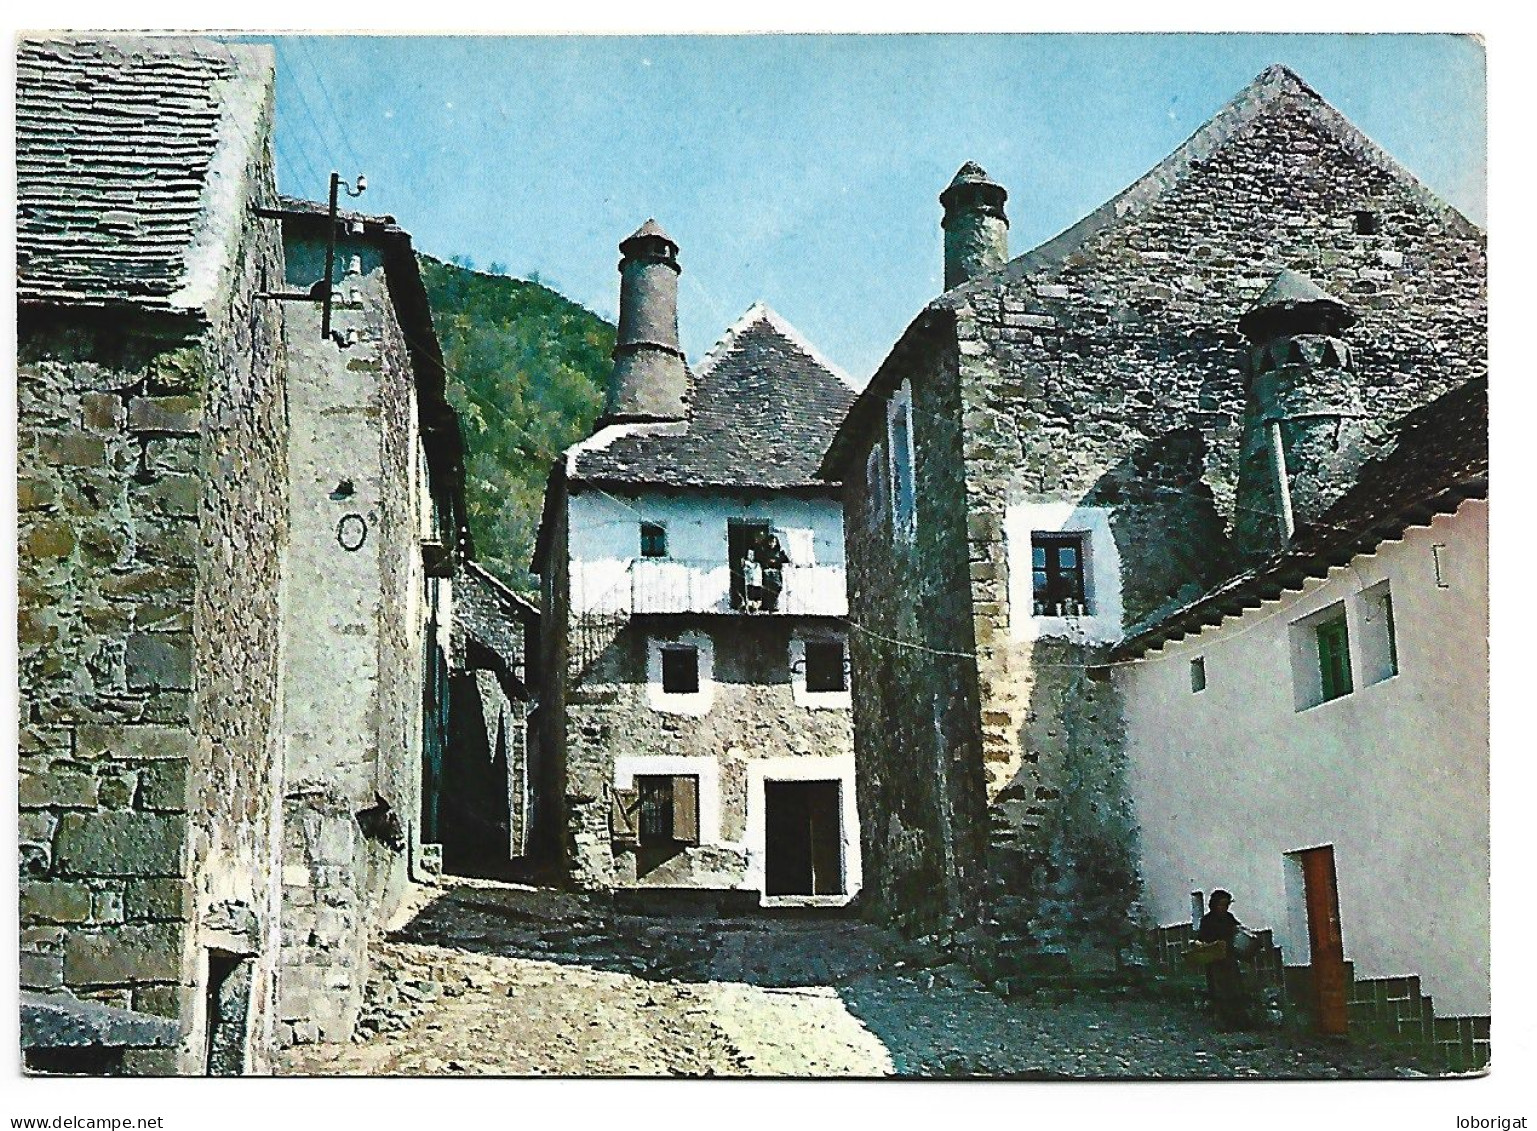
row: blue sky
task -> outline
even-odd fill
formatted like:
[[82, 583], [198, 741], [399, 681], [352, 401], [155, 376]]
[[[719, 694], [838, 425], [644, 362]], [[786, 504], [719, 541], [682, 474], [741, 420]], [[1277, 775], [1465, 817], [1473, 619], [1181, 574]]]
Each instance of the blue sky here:
[[330, 168], [370, 178], [362, 209], [395, 214], [425, 252], [537, 278], [607, 318], [615, 315], [617, 242], [653, 215], [681, 244], [680, 322], [685, 351], [695, 359], [756, 299], [769, 303], [858, 379], [867, 376], [918, 309], [941, 288], [938, 193], [964, 160], [976, 159], [1010, 191], [1011, 254], [1019, 254], [1069, 225], [1155, 164], [1270, 63], [1285, 62], [1426, 183], [1476, 221], [1485, 222], [1484, 52], [1472, 39], [1440, 35], [1164, 35], [962, 35], [638, 37], [278, 37], [278, 172], [283, 192], [320, 197]]

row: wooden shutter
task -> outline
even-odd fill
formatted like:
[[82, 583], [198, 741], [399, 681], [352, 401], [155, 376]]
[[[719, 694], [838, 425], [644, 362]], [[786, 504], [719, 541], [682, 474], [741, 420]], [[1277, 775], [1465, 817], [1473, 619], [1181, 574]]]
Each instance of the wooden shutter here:
[[673, 839], [678, 842], [688, 844], [699, 844], [698, 793], [698, 778], [694, 776], [678, 776], [673, 779], [672, 801]]
[[615, 843], [634, 845], [639, 842], [639, 812], [640, 804], [638, 791], [634, 789], [623, 790], [617, 788], [612, 791], [611, 800], [611, 835]]

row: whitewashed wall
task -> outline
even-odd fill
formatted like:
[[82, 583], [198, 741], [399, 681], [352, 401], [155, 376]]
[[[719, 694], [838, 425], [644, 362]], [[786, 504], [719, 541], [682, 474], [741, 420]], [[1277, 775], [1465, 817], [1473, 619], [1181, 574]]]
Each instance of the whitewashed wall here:
[[[587, 491], [571, 496], [569, 512], [572, 611], [630, 612], [636, 569], [648, 571], [641, 589], [658, 595], [692, 593], [692, 611], [728, 611], [729, 579], [727, 531], [729, 519], [764, 521], [784, 533], [783, 545], [792, 560], [785, 570], [784, 610], [798, 615], [847, 615], [841, 504], [835, 499], [771, 498], [671, 495], [619, 495]], [[667, 530], [667, 559], [640, 560], [640, 523], [657, 522]], [[650, 608], [639, 611], [687, 611]]]
[[[1191, 891], [1224, 887], [1235, 894], [1234, 912], [1247, 927], [1274, 929], [1291, 962], [1305, 961], [1308, 952], [1288, 903], [1282, 855], [1321, 844], [1334, 845], [1345, 950], [1360, 978], [1418, 974], [1441, 1016], [1489, 1013], [1487, 506], [1472, 502], [1283, 598], [1149, 654], [1148, 661], [1116, 669], [1126, 696], [1127, 739], [1149, 911], [1160, 925], [1189, 920]], [[1341, 600], [1348, 609], [1354, 692], [1298, 711], [1292, 679], [1292, 623]], [[1393, 595], [1399, 675], [1368, 685], [1362, 652], [1361, 592], [1386, 579]], [[1191, 691], [1191, 659], [1204, 657], [1207, 689]]]

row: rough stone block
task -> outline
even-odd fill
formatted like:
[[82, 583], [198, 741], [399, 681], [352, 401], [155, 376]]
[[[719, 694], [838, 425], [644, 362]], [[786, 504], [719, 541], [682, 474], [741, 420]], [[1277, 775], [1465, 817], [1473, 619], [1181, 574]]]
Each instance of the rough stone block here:
[[20, 912], [23, 920], [39, 920], [52, 923], [83, 923], [91, 914], [91, 891], [82, 883], [54, 881], [50, 882], [22, 882], [20, 890]]
[[102, 437], [75, 431], [70, 431], [41, 436], [38, 442], [38, 454], [48, 463], [59, 466], [101, 466], [105, 463], [106, 445]]
[[152, 925], [121, 925], [97, 931], [75, 931], [67, 938], [64, 950], [65, 981], [72, 986], [115, 985], [138, 982], [175, 981], [181, 976], [181, 943], [183, 927], [178, 924], [156, 924]]
[[19, 960], [20, 979], [19, 983], [22, 989], [34, 989], [41, 990], [56, 989], [63, 986], [63, 953], [22, 953]]
[[160, 920], [185, 920], [191, 918], [192, 886], [188, 881], [175, 879], [135, 879], [128, 882], [125, 893], [125, 914], [130, 921]]
[[176, 1018], [182, 1016], [191, 1016], [195, 991], [191, 988], [175, 983], [157, 983], [136, 986], [133, 991], [133, 1009], [160, 1017]]
[[201, 413], [198, 398], [191, 396], [164, 396], [160, 397], [139, 397], [131, 399], [128, 406], [128, 426], [131, 431], [145, 431], [188, 434], [198, 432]]
[[191, 689], [192, 641], [189, 633], [139, 633], [128, 637], [125, 658], [129, 688], [136, 690], [155, 688], [186, 690]]
[[100, 807], [107, 809], [125, 809], [131, 806], [138, 784], [138, 775], [130, 773], [101, 777], [98, 795]]
[[23, 809], [61, 808], [93, 809], [97, 807], [101, 780], [92, 775], [68, 770], [50, 770], [20, 775], [18, 783], [19, 806]]
[[191, 759], [196, 745], [193, 735], [186, 728], [152, 725], [134, 725], [112, 726], [88, 725], [80, 727], [77, 733], [77, 756], [84, 761], [106, 756], [128, 761], [145, 761], [157, 759]]
[[48, 481], [20, 475], [17, 480], [17, 506], [20, 511], [39, 509], [52, 505], [57, 500], [57, 492], [53, 484]]
[[74, 551], [76, 544], [75, 532], [69, 523], [62, 520], [38, 521], [22, 534], [19, 545], [22, 559], [46, 560], [66, 557]]
[[166, 475], [143, 489], [142, 496], [156, 511], [168, 515], [188, 517], [197, 515], [203, 485], [195, 475]]
[[123, 1065], [125, 1073], [132, 1076], [173, 1076], [181, 1074], [178, 1050], [167, 1048], [137, 1048], [124, 1050]]
[[122, 923], [125, 917], [124, 894], [121, 890], [103, 889], [91, 892], [91, 920], [96, 923]]
[[56, 841], [56, 856], [59, 866], [66, 874], [76, 876], [178, 876], [183, 870], [183, 854], [187, 831], [185, 817], [122, 812], [87, 814], [69, 813], [62, 818]]
[[116, 395], [108, 393], [86, 393], [80, 397], [81, 423], [86, 430], [94, 432], [111, 432], [121, 428], [124, 418], [124, 408], [122, 400]]
[[185, 810], [188, 791], [188, 763], [177, 760], [159, 762], [146, 766], [138, 775], [138, 804], [142, 809], [179, 812]]

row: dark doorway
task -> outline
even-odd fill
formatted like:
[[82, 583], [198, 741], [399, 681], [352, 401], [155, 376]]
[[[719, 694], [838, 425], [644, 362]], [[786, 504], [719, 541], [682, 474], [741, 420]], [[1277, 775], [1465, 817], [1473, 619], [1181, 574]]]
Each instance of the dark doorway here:
[[250, 958], [211, 950], [208, 954], [207, 993], [207, 1034], [206, 1071], [209, 1076], [235, 1076], [244, 1075], [253, 963]]
[[765, 781], [764, 786], [765, 822], [765, 894], [770, 896], [789, 895], [838, 895], [844, 892], [841, 840], [841, 782], [835, 781]]

